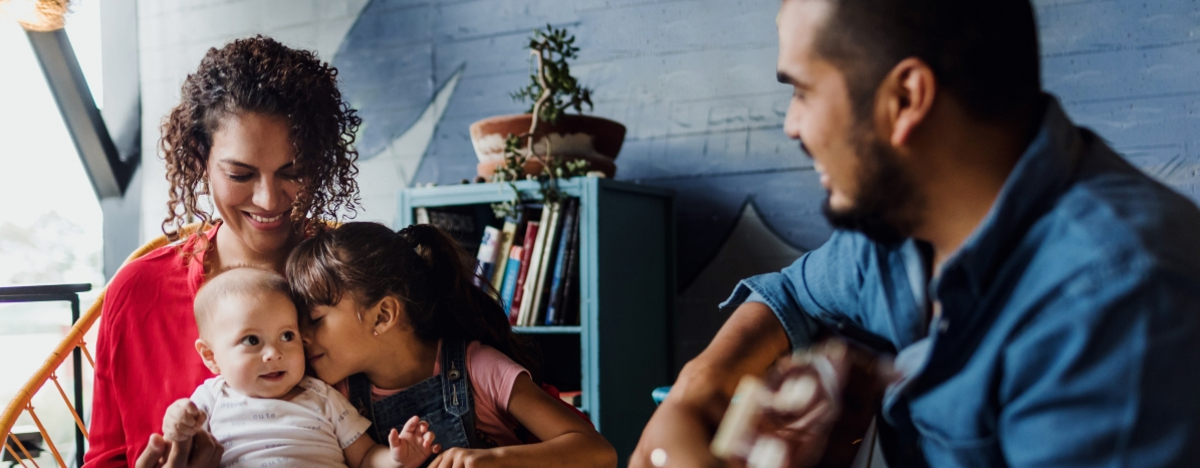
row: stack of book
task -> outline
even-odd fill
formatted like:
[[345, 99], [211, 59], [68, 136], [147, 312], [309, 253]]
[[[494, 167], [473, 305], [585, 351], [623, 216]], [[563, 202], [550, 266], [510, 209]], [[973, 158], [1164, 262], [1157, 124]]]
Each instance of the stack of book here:
[[517, 216], [505, 219], [501, 228], [485, 227], [477, 253], [477, 272], [481, 277], [489, 280], [509, 314], [509, 321], [515, 326], [573, 325], [578, 323], [579, 297], [579, 199], [569, 198], [561, 201], [538, 205], [524, 205]]

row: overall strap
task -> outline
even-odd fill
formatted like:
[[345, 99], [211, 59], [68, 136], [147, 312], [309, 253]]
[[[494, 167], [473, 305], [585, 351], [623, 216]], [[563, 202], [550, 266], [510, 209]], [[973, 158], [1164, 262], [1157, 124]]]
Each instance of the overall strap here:
[[445, 339], [442, 345], [441, 368], [442, 382], [445, 410], [454, 416], [470, 418], [473, 414], [473, 404], [470, 383], [466, 363], [466, 342], [458, 340]]
[[475, 448], [485, 448], [495, 443], [485, 443], [485, 438], [481, 436], [475, 424], [475, 411], [473, 399], [471, 382], [467, 371], [466, 358], [467, 342], [460, 340], [444, 340], [442, 346], [442, 355], [441, 370], [444, 408], [446, 412], [457, 417], [461, 424], [470, 447]]

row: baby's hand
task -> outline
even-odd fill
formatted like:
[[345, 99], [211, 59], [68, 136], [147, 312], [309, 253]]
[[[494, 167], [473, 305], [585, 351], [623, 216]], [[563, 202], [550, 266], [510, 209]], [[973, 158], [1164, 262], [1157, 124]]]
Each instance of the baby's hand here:
[[433, 454], [440, 451], [440, 446], [433, 443], [436, 434], [429, 430], [428, 422], [420, 421], [416, 415], [406, 422], [401, 431], [392, 428], [388, 438], [390, 450], [393, 460], [399, 463], [401, 467], [418, 467]]
[[203, 428], [208, 416], [188, 399], [179, 399], [170, 405], [165, 414], [163, 424], [163, 438], [169, 441], [180, 442], [188, 440]]

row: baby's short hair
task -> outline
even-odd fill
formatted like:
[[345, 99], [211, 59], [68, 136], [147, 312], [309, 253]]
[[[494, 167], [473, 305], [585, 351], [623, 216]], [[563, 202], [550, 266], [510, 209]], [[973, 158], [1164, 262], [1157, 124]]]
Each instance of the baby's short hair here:
[[209, 318], [220, 305], [223, 299], [234, 296], [242, 296], [256, 293], [277, 292], [291, 299], [291, 291], [285, 278], [277, 273], [255, 267], [239, 266], [224, 270], [207, 281], [199, 290], [194, 301], [194, 311], [196, 323], [202, 337]]

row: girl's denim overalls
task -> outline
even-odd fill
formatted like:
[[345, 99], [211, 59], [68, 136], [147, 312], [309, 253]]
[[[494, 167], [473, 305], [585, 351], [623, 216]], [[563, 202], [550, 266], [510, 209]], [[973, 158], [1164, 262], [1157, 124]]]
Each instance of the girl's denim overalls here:
[[400, 430], [408, 419], [415, 415], [428, 423], [430, 429], [435, 435], [435, 443], [440, 444], [443, 451], [452, 447], [473, 448], [486, 448], [496, 446], [487, 437], [477, 432], [475, 425], [473, 396], [465, 362], [467, 343], [454, 340], [444, 340], [442, 345], [441, 372], [398, 393], [375, 402], [371, 402], [371, 384], [364, 374], [356, 374], [349, 378], [349, 399], [359, 412], [373, 422], [367, 432], [375, 442], [386, 446], [388, 434], [392, 428]]

